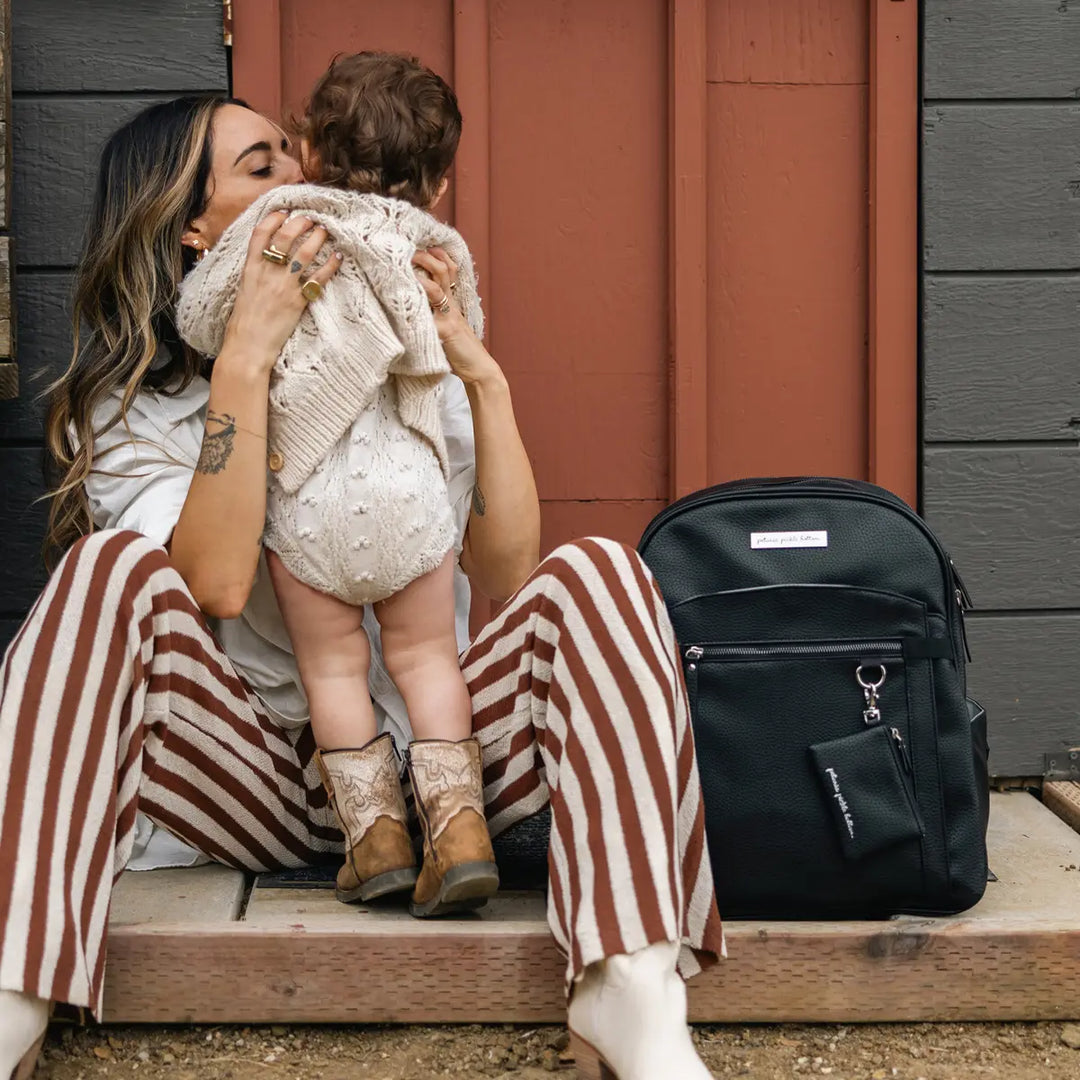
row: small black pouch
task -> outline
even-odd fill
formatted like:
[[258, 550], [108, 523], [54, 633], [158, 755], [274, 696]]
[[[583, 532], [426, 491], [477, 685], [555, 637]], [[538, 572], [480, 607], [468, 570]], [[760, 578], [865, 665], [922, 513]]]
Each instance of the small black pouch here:
[[922, 835], [922, 824], [909, 787], [910, 782], [899, 745], [888, 726], [877, 724], [850, 736], [813, 745], [809, 748], [827, 800], [831, 807], [842, 848], [847, 859], [858, 860], [890, 846]]

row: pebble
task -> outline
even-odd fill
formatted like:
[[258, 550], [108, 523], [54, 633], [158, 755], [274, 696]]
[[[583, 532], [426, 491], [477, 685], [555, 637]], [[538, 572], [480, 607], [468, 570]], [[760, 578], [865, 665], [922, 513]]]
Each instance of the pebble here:
[[1061, 1034], [1061, 1042], [1068, 1047], [1072, 1049], [1080, 1050], [1080, 1025], [1076, 1024], [1068, 1024], [1063, 1027]]

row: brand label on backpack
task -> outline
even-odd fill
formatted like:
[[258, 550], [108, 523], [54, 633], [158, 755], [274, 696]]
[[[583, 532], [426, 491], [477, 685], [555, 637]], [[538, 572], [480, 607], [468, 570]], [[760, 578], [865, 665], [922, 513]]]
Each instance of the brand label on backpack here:
[[794, 531], [792, 532], [751, 532], [751, 548], [755, 550], [759, 549], [782, 548], [821, 548], [828, 547], [828, 531]]

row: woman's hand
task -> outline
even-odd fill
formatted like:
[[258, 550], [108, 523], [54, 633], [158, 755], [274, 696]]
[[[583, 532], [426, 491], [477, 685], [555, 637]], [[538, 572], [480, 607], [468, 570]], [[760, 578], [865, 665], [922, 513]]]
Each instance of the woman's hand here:
[[[494, 381], [505, 382], [502, 371], [468, 324], [453, 294], [459, 268], [445, 250], [437, 246], [416, 252], [412, 264], [419, 270], [418, 277], [426, 293], [445, 354], [453, 371], [467, 386]], [[443, 313], [438, 310], [445, 298], [451, 299], [449, 309]]]
[[[286, 219], [287, 211], [277, 211], [261, 221], [252, 234], [237, 296], [227, 329], [222, 353], [234, 355], [238, 352], [254, 359], [257, 366], [267, 372], [273, 367], [283, 346], [295, 329], [308, 302], [301, 292], [301, 284], [310, 278], [324, 287], [341, 266], [342, 256], [336, 253], [314, 272], [309, 272], [312, 263], [328, 239], [328, 233], [303, 216]], [[261, 253], [271, 246], [289, 255], [289, 263], [282, 265], [266, 260]]]

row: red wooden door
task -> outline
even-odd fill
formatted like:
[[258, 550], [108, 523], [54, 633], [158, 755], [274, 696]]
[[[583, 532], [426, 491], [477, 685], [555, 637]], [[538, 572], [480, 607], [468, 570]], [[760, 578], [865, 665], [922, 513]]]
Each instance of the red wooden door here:
[[[915, 0], [507, 0], [235, 0], [234, 91], [271, 115], [300, 109], [307, 90], [335, 53], [370, 48], [410, 51], [448, 78], [459, 94], [466, 125], [447, 215], [464, 234], [476, 257], [490, 327], [489, 346], [507, 371], [544, 504], [544, 550], [569, 537], [595, 532], [634, 542], [649, 518], [674, 495], [737, 476], [818, 473], [874, 478], [915, 500]], [[887, 67], [892, 88], [870, 85], [874, 65]], [[878, 275], [892, 273], [892, 291], [878, 289]]]

